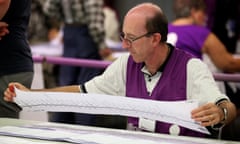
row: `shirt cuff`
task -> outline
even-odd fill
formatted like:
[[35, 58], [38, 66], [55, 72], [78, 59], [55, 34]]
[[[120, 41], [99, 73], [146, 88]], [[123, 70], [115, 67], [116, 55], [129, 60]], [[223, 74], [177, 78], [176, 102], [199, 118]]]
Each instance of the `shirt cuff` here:
[[80, 91], [83, 93], [87, 93], [87, 92], [86, 88], [84, 84], [80, 85]]

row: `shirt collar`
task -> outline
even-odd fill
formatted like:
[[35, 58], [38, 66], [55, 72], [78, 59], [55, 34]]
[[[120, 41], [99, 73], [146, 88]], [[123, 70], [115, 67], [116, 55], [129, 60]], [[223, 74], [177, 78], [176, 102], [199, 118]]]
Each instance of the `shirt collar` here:
[[[170, 44], [167, 43], [167, 45], [169, 49], [169, 53], [166, 59], [163, 64], [159, 67], [157, 72], [163, 72], [166, 66], [166, 65], [168, 62], [170, 58], [170, 57], [172, 54], [174, 47]], [[145, 65], [145, 64], [144, 62], [142, 69], [141, 70], [142, 72], [147, 74], [150, 75], [151, 75], [148, 71]]]

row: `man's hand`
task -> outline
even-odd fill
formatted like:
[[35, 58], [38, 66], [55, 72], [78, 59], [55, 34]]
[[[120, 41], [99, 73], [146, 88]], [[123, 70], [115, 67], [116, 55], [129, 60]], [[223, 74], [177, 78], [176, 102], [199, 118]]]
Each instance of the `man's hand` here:
[[14, 97], [16, 97], [16, 94], [14, 88], [15, 87], [21, 90], [25, 91], [29, 91], [29, 89], [24, 86], [23, 85], [19, 83], [13, 82], [14, 83], [9, 83], [8, 88], [5, 90], [4, 95], [4, 100], [9, 102], [13, 102]]
[[4, 22], [0, 22], [0, 40], [1, 40], [3, 36], [7, 35], [9, 32], [8, 27], [7, 29], [8, 25], [8, 24]]
[[221, 122], [224, 117], [224, 115], [222, 111], [216, 104], [212, 103], [208, 103], [208, 104], [203, 105], [195, 109], [191, 112], [192, 117], [195, 121], [200, 123], [203, 126], [210, 126], [215, 125]]

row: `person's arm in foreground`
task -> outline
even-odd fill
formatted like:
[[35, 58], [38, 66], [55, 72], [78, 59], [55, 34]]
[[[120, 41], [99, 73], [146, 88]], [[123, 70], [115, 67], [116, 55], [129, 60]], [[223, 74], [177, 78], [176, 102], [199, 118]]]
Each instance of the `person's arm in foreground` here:
[[31, 88], [31, 90], [27, 88], [21, 84], [16, 82], [11, 82], [13, 83], [9, 83], [9, 85], [7, 89], [5, 90], [4, 95], [4, 100], [11, 102], [13, 102], [13, 98], [16, 97], [16, 94], [14, 90], [14, 86], [19, 89], [25, 91], [38, 91], [59, 92], [73, 92], [80, 93], [80, 90], [79, 85], [66, 86], [53, 88], [49, 89], [40, 89], [32, 90]]
[[3, 18], [7, 11], [9, 7], [11, 0], [0, 0], [0, 20]]

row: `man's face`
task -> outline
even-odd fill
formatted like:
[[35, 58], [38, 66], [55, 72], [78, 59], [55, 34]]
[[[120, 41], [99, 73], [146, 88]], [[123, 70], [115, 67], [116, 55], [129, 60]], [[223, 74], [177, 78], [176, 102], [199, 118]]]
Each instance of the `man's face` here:
[[133, 57], [134, 61], [137, 62], [144, 62], [146, 59], [149, 53], [149, 50], [151, 50], [151, 47], [150, 42], [151, 36], [148, 35], [148, 32], [145, 27], [145, 18], [141, 15], [137, 13], [133, 13], [128, 15], [127, 15], [124, 20], [122, 34], [122, 47], [128, 50]]

